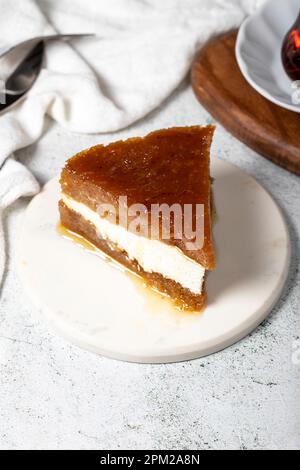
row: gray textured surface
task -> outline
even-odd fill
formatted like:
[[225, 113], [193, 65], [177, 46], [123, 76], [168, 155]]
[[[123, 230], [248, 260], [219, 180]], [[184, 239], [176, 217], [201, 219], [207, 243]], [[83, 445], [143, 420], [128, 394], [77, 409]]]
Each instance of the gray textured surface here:
[[[292, 348], [300, 335], [299, 320], [300, 306], [299, 295], [300, 279], [298, 266], [300, 221], [300, 179], [277, 167], [255, 154], [218, 127], [213, 149], [213, 153], [236, 164], [258, 179], [273, 195], [283, 209], [289, 225], [293, 247], [293, 259], [289, 283], [283, 297], [267, 321], [249, 337], [227, 350], [207, 358], [186, 363], [166, 365], [138, 365], [122, 363], [96, 356], [76, 348], [49, 332], [43, 320], [23, 292], [15, 270], [16, 241], [26, 201], [18, 202], [7, 214], [6, 223], [8, 232], [9, 252], [8, 270], [0, 299], [0, 449], [47, 449], [117, 449], [145, 448], [150, 449], [246, 449], [300, 449], [300, 355]], [[156, 128], [208, 122], [210, 118], [197, 102], [190, 88], [184, 85], [158, 110], [131, 128], [112, 135], [91, 136], [70, 134], [51, 122], [47, 123], [44, 137], [38, 144], [18, 153], [18, 158], [28, 164], [42, 183], [58, 173], [66, 158], [75, 152], [93, 144], [145, 133]]]

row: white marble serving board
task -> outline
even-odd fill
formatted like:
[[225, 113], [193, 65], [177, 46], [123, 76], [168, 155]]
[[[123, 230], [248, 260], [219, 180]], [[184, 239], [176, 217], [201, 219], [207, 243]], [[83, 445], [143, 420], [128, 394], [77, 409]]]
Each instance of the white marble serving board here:
[[271, 196], [252, 178], [234, 166], [222, 160], [212, 159], [212, 174], [215, 179], [214, 188], [218, 219], [214, 230], [217, 249], [218, 269], [208, 275], [208, 306], [203, 314], [184, 314], [176, 311], [169, 302], [148, 291], [122, 270], [64, 237], [57, 231], [59, 190], [57, 179], [50, 181], [43, 190], [29, 205], [24, 218], [24, 224], [19, 244], [18, 267], [25, 289], [41, 313], [57, 332], [76, 345], [103, 355], [122, 360], [145, 363], [156, 363], [180, 361], [199, 357], [213, 353], [233, 344], [254, 330], [267, 316], [281, 295], [288, 274], [290, 258], [290, 245], [288, 232], [281, 213]]

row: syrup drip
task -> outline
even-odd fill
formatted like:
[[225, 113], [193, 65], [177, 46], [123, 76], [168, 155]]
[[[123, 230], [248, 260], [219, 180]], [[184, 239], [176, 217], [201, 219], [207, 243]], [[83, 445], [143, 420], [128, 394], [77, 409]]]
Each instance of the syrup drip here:
[[137, 291], [141, 293], [145, 300], [144, 308], [151, 314], [159, 314], [163, 311], [169, 315], [176, 316], [179, 321], [188, 317], [192, 318], [199, 315], [199, 312], [195, 312], [183, 311], [170, 299], [147, 285], [143, 278], [132, 272], [122, 265], [104, 253], [86, 239], [75, 233], [69, 230], [60, 223], [57, 226], [57, 230], [60, 235], [80, 246], [87, 251], [101, 257], [102, 260], [113, 265], [113, 267], [125, 273], [134, 284]]

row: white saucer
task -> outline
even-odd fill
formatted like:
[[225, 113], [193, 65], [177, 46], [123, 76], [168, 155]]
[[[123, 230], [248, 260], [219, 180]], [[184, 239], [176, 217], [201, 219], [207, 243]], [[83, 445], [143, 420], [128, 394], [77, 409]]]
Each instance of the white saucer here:
[[293, 82], [286, 74], [281, 61], [281, 50], [284, 39], [289, 30], [295, 22], [299, 13], [300, 8], [300, 4], [299, 0], [269, 0], [253, 15], [244, 22], [239, 31], [236, 47], [236, 55], [239, 66], [245, 78], [256, 91], [272, 102], [284, 108], [300, 113], [300, 104], [294, 103], [292, 98], [296, 91], [293, 87]]
[[146, 295], [147, 290], [135, 282], [132, 277], [70, 240], [63, 237], [57, 232], [59, 188], [57, 180], [50, 181], [38, 196], [34, 198], [27, 209], [19, 248], [18, 267], [26, 290], [33, 301], [55, 330], [76, 345], [103, 355], [122, 360], [146, 363], [174, 362], [200, 357], [220, 350], [238, 341], [252, 331], [265, 319], [281, 294], [288, 272], [290, 257], [290, 246], [288, 232], [280, 211], [270, 196], [257, 182], [237, 168], [216, 158], [212, 165], [218, 221], [214, 230], [218, 254], [218, 270], [208, 276], [209, 305], [203, 314], [184, 314], [178, 312], [156, 294]]

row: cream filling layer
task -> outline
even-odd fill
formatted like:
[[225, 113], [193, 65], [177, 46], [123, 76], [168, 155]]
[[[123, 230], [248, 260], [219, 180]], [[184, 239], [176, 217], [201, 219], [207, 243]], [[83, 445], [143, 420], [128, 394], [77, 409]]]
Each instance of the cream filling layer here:
[[168, 245], [157, 240], [153, 240], [140, 236], [128, 231], [123, 227], [110, 222], [85, 205], [71, 198], [62, 193], [62, 199], [66, 206], [70, 209], [81, 215], [86, 220], [94, 225], [100, 237], [115, 244], [120, 250], [125, 251], [130, 259], [137, 261], [144, 271], [151, 273], [158, 273], [178, 283], [195, 294], [201, 294], [202, 290], [205, 273], [205, 268], [196, 262], [184, 255], [181, 250], [176, 247]]

